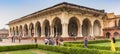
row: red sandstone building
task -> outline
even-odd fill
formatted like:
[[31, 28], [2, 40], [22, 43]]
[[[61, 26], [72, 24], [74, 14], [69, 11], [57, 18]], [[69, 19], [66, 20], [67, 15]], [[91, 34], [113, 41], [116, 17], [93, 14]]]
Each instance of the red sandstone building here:
[[7, 29], [0, 29], [0, 38], [7, 38], [9, 34]]
[[114, 15], [114, 13], [110, 13], [106, 14], [107, 16], [107, 17], [104, 21], [104, 26], [105, 28], [103, 29], [104, 37], [105, 35], [108, 39], [110, 36], [115, 36], [116, 38], [120, 38], [120, 15]]

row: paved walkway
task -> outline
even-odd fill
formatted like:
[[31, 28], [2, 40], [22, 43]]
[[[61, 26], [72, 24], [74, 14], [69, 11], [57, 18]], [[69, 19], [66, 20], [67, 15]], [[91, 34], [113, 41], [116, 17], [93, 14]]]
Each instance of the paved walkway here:
[[[15, 44], [14, 42], [13, 44], [11, 39], [4, 39], [2, 40], [4, 41], [0, 42], [0, 46], [4, 46], [11, 45], [15, 45], [28, 44], [35, 44], [35, 42], [29, 39], [27, 40], [21, 40], [20, 44], [18, 40], [15, 40]], [[37, 40], [39, 41], [37, 43], [41, 44], [45, 43], [41, 40]]]

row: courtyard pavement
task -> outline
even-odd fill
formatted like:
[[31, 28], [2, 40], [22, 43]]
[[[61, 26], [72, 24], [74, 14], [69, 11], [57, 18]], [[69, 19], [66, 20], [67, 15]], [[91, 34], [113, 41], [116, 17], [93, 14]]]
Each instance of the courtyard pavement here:
[[[13, 44], [11, 39], [4, 39], [2, 40], [4, 41], [0, 42], [0, 46], [7, 46], [12, 45], [16, 45], [29, 44], [37, 44], [35, 42], [29, 39], [25, 40], [21, 40], [20, 44], [19, 41], [20, 40], [15, 40], [15, 44], [14, 42]], [[43, 44], [44, 43], [43, 40], [38, 40], [37, 43], [39, 44]]]

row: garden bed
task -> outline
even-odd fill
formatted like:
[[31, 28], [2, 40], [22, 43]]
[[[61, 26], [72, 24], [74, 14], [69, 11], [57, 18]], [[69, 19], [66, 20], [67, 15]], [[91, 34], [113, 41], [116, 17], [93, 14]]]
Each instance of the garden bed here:
[[[26, 50], [32, 49], [42, 50], [46, 51], [57, 52], [56, 54], [60, 53], [65, 54], [120, 54], [119, 50], [120, 52], [120, 47], [116, 47], [116, 49], [119, 51], [113, 52], [110, 50], [110, 46], [105, 46], [93, 45], [96, 44], [100, 44], [110, 42], [109, 40], [96, 40], [94, 41], [89, 41], [89, 43], [88, 48], [84, 48], [83, 41], [79, 42], [67, 42], [63, 45], [65, 46], [58, 46], [44, 45], [34, 44], [20, 45], [6, 46], [0, 46], [0, 52], [4, 53], [5, 52], [14, 52], [12, 53], [17, 52], [19, 52], [16, 54], [20, 54], [18, 53], [23, 54], [25, 54], [26, 53], [29, 54], [29, 51], [28, 53], [26, 52], [28, 51], [24, 52], [25, 48]], [[33, 52], [38, 53], [40, 52], [36, 51], [32, 50], [34, 51], [30, 51], [30, 52], [34, 54]], [[119, 39], [116, 41], [120, 41]], [[23, 52], [25, 53], [21, 53], [22, 52]]]

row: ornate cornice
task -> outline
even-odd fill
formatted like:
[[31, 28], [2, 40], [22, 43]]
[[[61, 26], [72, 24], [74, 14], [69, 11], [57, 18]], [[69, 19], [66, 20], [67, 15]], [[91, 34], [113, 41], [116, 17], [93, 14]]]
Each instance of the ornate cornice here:
[[69, 12], [75, 10], [73, 11], [77, 11], [84, 15], [84, 14], [89, 13], [93, 13], [94, 15], [92, 16], [96, 16], [96, 17], [100, 15], [104, 15], [104, 13], [105, 15], [104, 10], [99, 10], [87, 7], [82, 6], [69, 3], [64, 2], [59, 4], [58, 4], [48, 8], [38, 11], [28, 15], [22, 17], [18, 19], [16, 19], [12, 21], [9, 22], [8, 25], [18, 22], [19, 22], [26, 19], [35, 18], [45, 15], [47, 15], [57, 12], [58, 12], [62, 11], [60, 12], [65, 11]]

